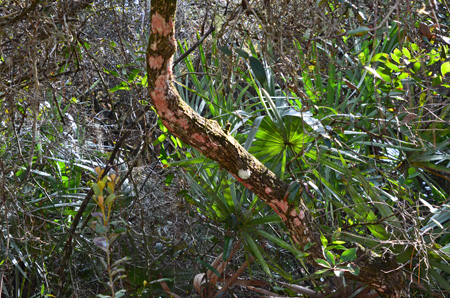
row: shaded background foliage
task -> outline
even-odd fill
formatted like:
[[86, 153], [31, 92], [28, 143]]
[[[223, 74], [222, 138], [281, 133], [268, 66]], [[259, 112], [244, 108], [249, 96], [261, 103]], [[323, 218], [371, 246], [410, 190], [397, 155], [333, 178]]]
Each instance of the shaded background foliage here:
[[[319, 281], [303, 263], [301, 251], [291, 245], [284, 228], [272, 211], [215, 165], [168, 134], [148, 104], [144, 55], [149, 25], [149, 1], [34, 1], [1, 1], [0, 15], [1, 193], [1, 267], [2, 296], [23, 297], [76, 293], [76, 297], [90, 297], [107, 292], [105, 269], [98, 261], [103, 252], [93, 240], [98, 232], [89, 226], [96, 203], [91, 201], [76, 230], [65, 284], [58, 286], [60, 265], [67, 237], [78, 209], [96, 177], [94, 167], [106, 167], [110, 153], [124, 134], [130, 134], [117, 153], [113, 169], [122, 179], [121, 198], [114, 203], [114, 219], [121, 220], [126, 230], [112, 247], [113, 258], [131, 257], [124, 267], [129, 277], [117, 281], [118, 288], [127, 289], [130, 296], [147, 297], [164, 295], [163, 284], [149, 282], [167, 276], [171, 291], [182, 296], [194, 295], [192, 280], [197, 273], [211, 269], [211, 262], [222, 252], [225, 259], [236, 252], [228, 268], [232, 273], [252, 258], [256, 261], [248, 265], [253, 279], [264, 281], [265, 288], [292, 297], [300, 294], [274, 283], [281, 280], [325, 291], [334, 286], [342, 296], [346, 287], [339, 279]], [[447, 1], [412, 2], [408, 1], [304, 1], [301, 5], [288, 1], [188, 1], [180, 2], [177, 14], [177, 35], [180, 55], [213, 25], [217, 28], [195, 51], [174, 67], [180, 95], [198, 112], [217, 121], [280, 177], [296, 186], [288, 200], [297, 200], [300, 192], [325, 233], [321, 245], [334, 256], [324, 255], [322, 278], [340, 270], [331, 265], [356, 243], [380, 254], [391, 251], [408, 272], [414, 293], [447, 295], [449, 274], [449, 125], [448, 46], [449, 10]], [[245, 296], [240, 288], [229, 291]], [[170, 166], [183, 166], [183, 172]]]

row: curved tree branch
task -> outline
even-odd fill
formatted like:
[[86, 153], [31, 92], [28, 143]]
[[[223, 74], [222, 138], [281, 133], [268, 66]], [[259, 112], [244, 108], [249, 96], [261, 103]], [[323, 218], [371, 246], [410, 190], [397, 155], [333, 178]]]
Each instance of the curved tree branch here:
[[[176, 0], [152, 0], [151, 15], [151, 33], [147, 50], [148, 87], [153, 104], [164, 124], [170, 131], [184, 142], [200, 151], [203, 155], [215, 161], [246, 187], [267, 203], [281, 218], [287, 227], [293, 240], [301, 249], [311, 243], [317, 243], [307, 250], [310, 255], [309, 262], [316, 258], [323, 258], [320, 242], [320, 235], [306, 206], [302, 204], [297, 208], [285, 199], [288, 193], [288, 185], [280, 179], [257, 159], [249, 153], [231, 136], [223, 131], [220, 125], [215, 121], [203, 118], [188, 106], [181, 98], [172, 83], [172, 60], [176, 50], [176, 43], [174, 35], [175, 22]], [[359, 276], [347, 275], [352, 279], [369, 284], [383, 297], [405, 297], [403, 273], [396, 271], [385, 273], [396, 267], [396, 262], [379, 262], [372, 256], [363, 253], [356, 265], [360, 267], [361, 271]]]

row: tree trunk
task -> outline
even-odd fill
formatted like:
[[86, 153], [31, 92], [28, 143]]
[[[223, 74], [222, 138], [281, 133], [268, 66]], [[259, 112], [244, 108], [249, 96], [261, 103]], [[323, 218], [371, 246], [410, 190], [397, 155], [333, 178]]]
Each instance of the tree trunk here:
[[[309, 211], [304, 204], [300, 204], [299, 209], [287, 202], [288, 185], [277, 177], [258, 160], [244, 149], [233, 137], [226, 133], [216, 121], [203, 118], [188, 106], [181, 98], [172, 83], [172, 60], [176, 50], [176, 43], [174, 35], [175, 22], [176, 0], [152, 0], [151, 13], [151, 33], [147, 50], [148, 87], [153, 104], [160, 118], [169, 131], [187, 144], [198, 150], [205, 156], [215, 161], [246, 187], [267, 203], [281, 218], [287, 227], [294, 242], [301, 248], [310, 243], [317, 243], [306, 251], [310, 254], [309, 261], [318, 258], [323, 258], [318, 228], [314, 223]], [[403, 273], [397, 269], [397, 264], [395, 260], [386, 260], [363, 253], [354, 264], [362, 269], [358, 277], [348, 273], [347, 278], [368, 284], [373, 288], [383, 297], [407, 297]]]

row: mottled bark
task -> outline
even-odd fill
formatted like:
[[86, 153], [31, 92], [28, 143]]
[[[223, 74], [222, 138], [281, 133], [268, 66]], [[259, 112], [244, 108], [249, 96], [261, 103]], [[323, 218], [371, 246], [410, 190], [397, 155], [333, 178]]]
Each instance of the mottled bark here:
[[[152, 0], [151, 17], [151, 33], [147, 50], [147, 63], [149, 92], [154, 106], [163, 122], [169, 131], [186, 143], [200, 151], [203, 155], [217, 162], [247, 188], [268, 204], [281, 218], [287, 227], [294, 242], [302, 249], [307, 244], [316, 242], [307, 252], [311, 254], [311, 258], [323, 258], [318, 229], [315, 225], [307, 208], [302, 204], [297, 208], [286, 200], [288, 185], [277, 177], [258, 160], [250, 154], [231, 136], [223, 131], [221, 126], [215, 121], [206, 119], [200, 116], [183, 101], [172, 84], [172, 60], [176, 50], [176, 44], [174, 34], [175, 22], [176, 0]], [[384, 297], [405, 297], [403, 274], [397, 270], [382, 274], [381, 270], [388, 271], [395, 268], [396, 263], [388, 262], [379, 269], [379, 262], [372, 262], [368, 254], [363, 254], [356, 265], [366, 267], [361, 269], [361, 273], [358, 277], [350, 275], [347, 277], [369, 284]], [[395, 284], [390, 283], [395, 279]]]

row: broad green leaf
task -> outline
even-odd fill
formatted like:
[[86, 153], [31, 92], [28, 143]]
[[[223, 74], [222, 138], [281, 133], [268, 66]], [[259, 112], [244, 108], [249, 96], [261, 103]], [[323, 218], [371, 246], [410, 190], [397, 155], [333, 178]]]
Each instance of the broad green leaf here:
[[365, 34], [369, 31], [369, 28], [365, 26], [362, 26], [355, 29], [351, 30], [347, 32], [346, 33], [347, 36], [361, 36]]
[[390, 57], [398, 64], [400, 64], [400, 62], [399, 55], [398, 57], [395, 53], [391, 53]]
[[227, 55], [232, 55], [232, 54], [231, 50], [227, 47], [226, 46], [222, 46], [217, 48], [223, 53]]
[[235, 49], [239, 56], [244, 57], [242, 58], [247, 59], [249, 58], [249, 54], [245, 51], [241, 49], [237, 48]]
[[231, 252], [234, 239], [234, 237], [229, 236], [225, 236], [224, 248], [223, 255], [222, 259], [225, 261], [229, 258]]
[[324, 267], [328, 268], [332, 268], [332, 267], [326, 260], [322, 259], [315, 259], [315, 262]]
[[[317, 270], [317, 271], [313, 273], [316, 275], [321, 275], [326, 272], [330, 270], [328, 269], [322, 269], [321, 270]], [[316, 262], [318, 261], [317, 259]]]
[[265, 70], [261, 62], [257, 59], [253, 57], [250, 57], [249, 59], [251, 68], [256, 78], [262, 84], [264, 84], [267, 80]]
[[428, 270], [429, 273], [440, 286], [448, 292], [446, 293], [450, 293], [450, 283], [446, 279], [442, 277], [440, 273], [439, 273], [433, 268], [432, 267], [428, 268]]
[[327, 247], [328, 245], [328, 241], [326, 237], [322, 234], [321, 233], [320, 239], [323, 247]]
[[444, 63], [441, 66], [441, 72], [443, 77], [445, 77], [446, 74], [450, 72], [450, 61], [448, 61]]
[[411, 59], [411, 54], [409, 50], [405, 47], [403, 47], [402, 50], [403, 54], [409, 59]]
[[331, 264], [334, 268], [335, 264], [335, 258], [332, 252], [328, 250], [324, 250], [324, 255], [326, 258], [329, 264]]
[[352, 248], [345, 250], [341, 255], [340, 261], [341, 260], [343, 262], [351, 262], [355, 260], [356, 260], [357, 256], [356, 255], [356, 248]]

